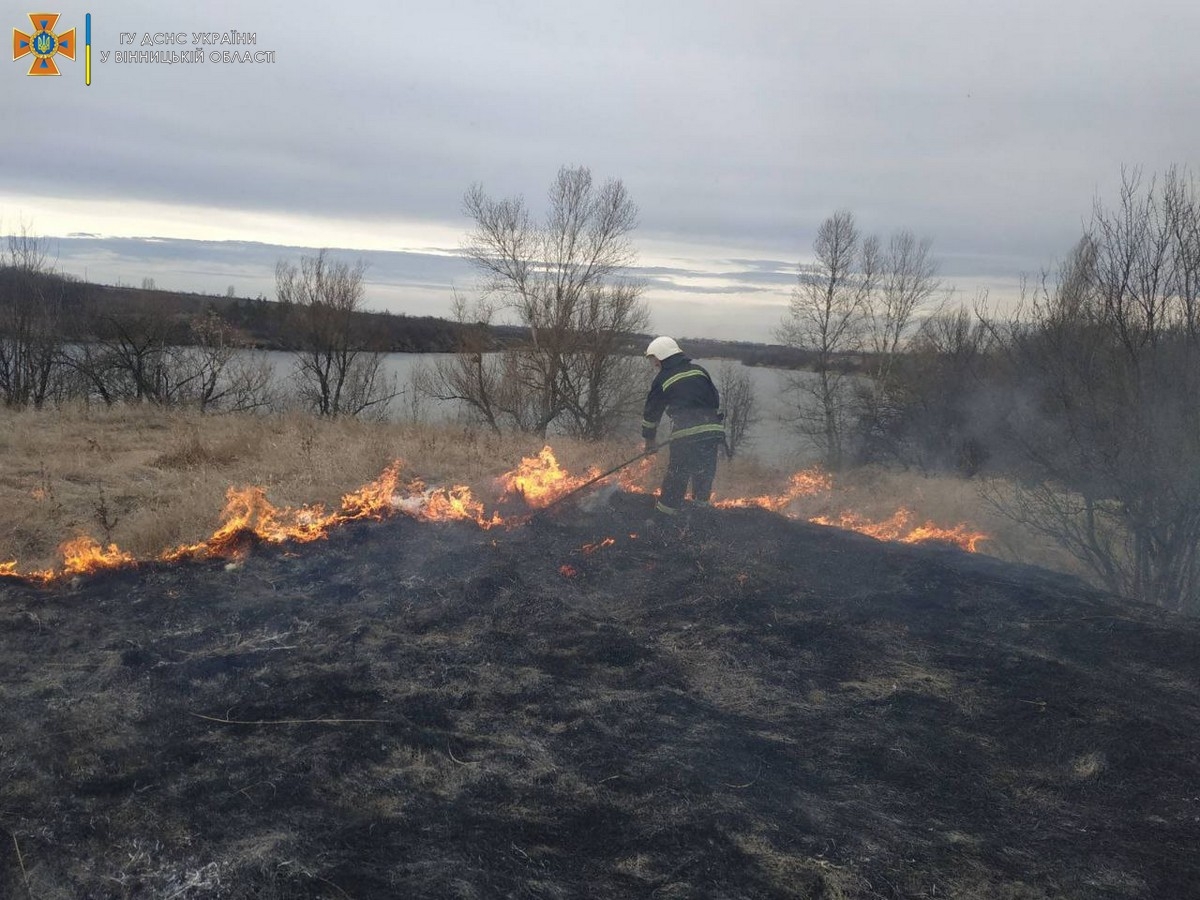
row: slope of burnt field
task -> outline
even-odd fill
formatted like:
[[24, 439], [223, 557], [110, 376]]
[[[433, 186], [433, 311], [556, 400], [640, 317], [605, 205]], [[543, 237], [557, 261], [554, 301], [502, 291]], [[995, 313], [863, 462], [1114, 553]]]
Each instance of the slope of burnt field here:
[[1200, 624], [1101, 598], [1070, 579], [941, 548], [897, 546], [752, 510], [720, 512], [682, 534], [629, 537], [646, 514], [646, 498], [617, 495], [598, 512], [572, 511], [510, 531], [399, 519], [344, 527], [320, 544], [255, 552], [243, 563], [158, 564], [48, 588], [0, 583], [0, 897], [38, 898], [506, 897], [803, 898], [1182, 898], [1200, 896]]

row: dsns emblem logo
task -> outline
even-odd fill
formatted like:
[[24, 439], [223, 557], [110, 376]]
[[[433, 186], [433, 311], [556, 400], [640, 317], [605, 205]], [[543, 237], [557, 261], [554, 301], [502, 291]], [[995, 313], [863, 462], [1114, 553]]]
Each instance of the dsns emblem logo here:
[[76, 34], [74, 28], [60, 35], [53, 31], [60, 15], [49, 13], [30, 13], [29, 17], [34, 30], [32, 35], [13, 28], [13, 59], [18, 60], [30, 54], [34, 57], [28, 75], [32, 76], [53, 75], [61, 75], [53, 57], [60, 54], [64, 57], [73, 61], [75, 57]]

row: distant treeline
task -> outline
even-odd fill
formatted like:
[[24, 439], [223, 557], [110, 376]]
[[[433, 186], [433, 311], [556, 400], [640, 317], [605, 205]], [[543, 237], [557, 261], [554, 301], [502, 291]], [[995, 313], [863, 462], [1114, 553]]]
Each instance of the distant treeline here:
[[[139, 306], [148, 302], [184, 318], [212, 311], [241, 334], [247, 345], [261, 349], [284, 350], [296, 349], [302, 345], [302, 338], [288, 327], [294, 323], [285, 304], [263, 298], [238, 298], [94, 285], [92, 289], [100, 303], [112, 304], [115, 309], [130, 305]], [[438, 317], [363, 311], [353, 314], [361, 321], [364, 331], [374, 336], [379, 352], [414, 353], [447, 353], [459, 350], [462, 325], [456, 321]], [[683, 336], [679, 339], [689, 356], [696, 358], [722, 358], [738, 360], [746, 365], [782, 368], [802, 368], [810, 362], [811, 353], [783, 345], [719, 340]], [[528, 338], [528, 330], [522, 326], [494, 324], [482, 327], [491, 335], [492, 349], [499, 350], [518, 344]], [[631, 335], [627, 349], [631, 354], [640, 355], [654, 335]]]
[[[85, 340], [96, 337], [106, 324], [151, 318], [156, 320], [156, 331], [172, 343], [185, 346], [193, 341], [190, 325], [197, 317], [214, 316], [231, 329], [241, 346], [256, 349], [279, 350], [296, 349], [304, 344], [286, 305], [264, 298], [245, 298], [88, 283], [52, 272], [39, 272], [34, 275], [15, 266], [0, 266], [0, 296], [34, 295], [54, 306], [54, 322], [64, 339]], [[459, 326], [452, 321], [430, 316], [421, 317], [377, 312], [355, 313], [381, 352], [452, 352], [457, 346]], [[497, 335], [498, 344], [505, 336]]]
[[737, 360], [748, 366], [757, 366], [788, 369], [806, 368], [811, 364], [813, 354], [801, 349], [778, 344], [768, 344], [683, 337], [678, 340], [688, 356], [695, 358], [710, 359], [716, 358]]
[[[182, 322], [194, 316], [214, 314], [235, 331], [247, 347], [272, 350], [293, 350], [302, 347], [304, 341], [296, 329], [296, 320], [290, 313], [288, 305], [264, 298], [241, 298], [95, 285], [90, 285], [94, 306], [116, 316], [128, 311], [144, 313], [148, 305]], [[452, 321], [430, 316], [413, 316], [380, 312], [355, 312], [363, 332], [372, 335], [373, 349], [383, 352], [452, 352], [457, 346], [459, 326]]]
[[[57, 282], [51, 293], [61, 298], [63, 314], [58, 320], [68, 340], [88, 340], [97, 320], [160, 317], [168, 341], [183, 347], [193, 341], [190, 323], [197, 317], [215, 315], [236, 334], [242, 347], [269, 350], [297, 350], [305, 344], [287, 305], [264, 297], [248, 298], [89, 283], [47, 272], [39, 277]], [[383, 312], [363, 311], [354, 313], [364, 333], [372, 335], [372, 348], [380, 352], [409, 353], [450, 353], [459, 349], [462, 324], [450, 319]], [[685, 335], [678, 339], [690, 357], [734, 359], [747, 365], [781, 368], [804, 368], [810, 361], [810, 353], [783, 345], [689, 337]], [[482, 327], [491, 335], [492, 349], [499, 350], [518, 344], [529, 336], [526, 327], [495, 324]], [[655, 334], [630, 335], [627, 352], [639, 356]], [[8, 266], [0, 267], [0, 293], [24, 276]]]

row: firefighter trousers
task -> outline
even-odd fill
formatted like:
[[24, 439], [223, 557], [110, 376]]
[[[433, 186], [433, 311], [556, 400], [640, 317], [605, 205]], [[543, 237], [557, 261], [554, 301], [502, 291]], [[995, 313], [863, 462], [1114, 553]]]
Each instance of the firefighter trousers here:
[[722, 446], [720, 441], [709, 438], [690, 441], [685, 440], [670, 444], [668, 465], [655, 509], [670, 516], [680, 511], [690, 483], [693, 501], [700, 504], [707, 504], [711, 498], [712, 485], [716, 470], [718, 450]]

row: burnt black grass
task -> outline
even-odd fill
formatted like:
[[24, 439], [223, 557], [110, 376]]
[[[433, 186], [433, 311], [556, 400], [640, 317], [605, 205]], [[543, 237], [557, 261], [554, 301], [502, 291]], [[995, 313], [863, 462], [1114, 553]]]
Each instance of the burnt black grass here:
[[[48, 898], [232, 897], [1131, 898], [1188, 896], [1200, 882], [1200, 762], [1193, 739], [1200, 730], [1200, 623], [1100, 595], [1071, 578], [943, 548], [893, 545], [752, 510], [725, 511], [661, 534], [630, 536], [649, 513], [647, 497], [617, 494], [593, 513], [569, 507], [512, 531], [399, 519], [344, 527], [316, 545], [255, 549], [243, 563], [154, 564], [47, 588], [0, 585], [0, 896]], [[604, 536], [616, 543], [587, 553]]]

